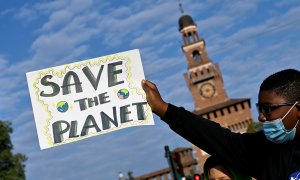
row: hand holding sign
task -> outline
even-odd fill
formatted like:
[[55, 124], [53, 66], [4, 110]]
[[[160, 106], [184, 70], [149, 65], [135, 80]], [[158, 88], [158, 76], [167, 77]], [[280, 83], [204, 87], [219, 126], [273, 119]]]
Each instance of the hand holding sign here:
[[142, 80], [142, 87], [146, 93], [146, 97], [147, 101], [149, 104], [151, 108], [154, 113], [161, 117], [163, 117], [163, 116], [167, 110], [168, 106], [169, 105], [165, 102], [163, 100], [155, 84], [151, 82], [146, 80]]

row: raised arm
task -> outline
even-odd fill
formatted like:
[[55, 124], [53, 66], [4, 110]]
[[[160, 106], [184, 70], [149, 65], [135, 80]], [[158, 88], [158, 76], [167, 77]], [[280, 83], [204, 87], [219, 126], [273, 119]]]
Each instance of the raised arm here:
[[151, 82], [146, 80], [142, 80], [142, 87], [146, 93], [146, 97], [147, 101], [151, 108], [154, 113], [160, 117], [163, 117], [166, 111], [167, 111], [168, 105], [161, 97], [161, 96], [156, 86], [156, 85]]
[[253, 135], [248, 135], [244, 136], [238, 133], [233, 133], [228, 129], [221, 127], [218, 123], [205, 119], [190, 112], [181, 107], [177, 107], [171, 104], [166, 103], [162, 98], [155, 84], [143, 79], [142, 86], [146, 94], [148, 103], [152, 109], [153, 112], [169, 125], [172, 130], [193, 144], [204, 150], [204, 151], [221, 159], [233, 167], [245, 173], [251, 173], [252, 176], [257, 176], [257, 174], [261, 164], [257, 164], [256, 158], [260, 159], [260, 150], [257, 150], [255, 145], [259, 146], [265, 142], [257, 141], [253, 141], [253, 139], [264, 139], [262, 138], [253, 138]]

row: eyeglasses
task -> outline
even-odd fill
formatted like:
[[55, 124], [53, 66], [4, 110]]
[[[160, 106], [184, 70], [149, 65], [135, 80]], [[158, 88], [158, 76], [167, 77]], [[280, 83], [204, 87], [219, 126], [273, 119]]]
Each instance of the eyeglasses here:
[[285, 106], [291, 106], [297, 104], [295, 103], [288, 103], [274, 104], [260, 103], [256, 103], [256, 106], [259, 113], [261, 112], [265, 115], [270, 115], [272, 111], [280, 107]]

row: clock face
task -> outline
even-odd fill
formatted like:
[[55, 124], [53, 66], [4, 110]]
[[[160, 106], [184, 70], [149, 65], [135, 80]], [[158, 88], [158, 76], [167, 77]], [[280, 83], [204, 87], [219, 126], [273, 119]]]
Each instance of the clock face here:
[[201, 96], [203, 96], [205, 98], [211, 98], [215, 93], [216, 92], [215, 87], [212, 83], [206, 82], [208, 83], [205, 83], [200, 86], [200, 92]]

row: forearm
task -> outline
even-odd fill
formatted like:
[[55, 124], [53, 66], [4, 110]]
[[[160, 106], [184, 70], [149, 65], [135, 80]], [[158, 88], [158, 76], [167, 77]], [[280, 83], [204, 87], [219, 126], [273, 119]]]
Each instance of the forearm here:
[[[224, 146], [218, 144], [219, 141], [224, 142], [225, 141], [220, 139], [225, 136], [223, 135], [228, 133], [228, 131], [221, 127], [218, 123], [205, 119], [190, 112], [185, 110], [184, 108], [180, 108], [176, 107], [171, 104], [169, 104], [166, 112], [162, 118], [162, 120], [166, 122], [170, 127], [170, 128], [190, 142], [195, 145], [207, 151], [208, 150], [212, 151], [211, 145], [212, 146]], [[208, 153], [214, 153], [210, 152]]]
[[248, 145], [243, 139], [242, 135], [237, 133], [233, 133], [229, 130], [220, 126], [219, 124], [209, 120], [200, 117], [182, 108], [178, 108], [170, 104], [165, 114], [162, 118], [162, 120], [169, 124], [170, 128], [190, 142], [210, 154], [221, 158], [233, 166], [245, 171], [250, 170], [251, 158], [252, 154], [249, 152]]
[[157, 105], [155, 106], [157, 107], [152, 109], [153, 113], [154, 113], [160, 117], [160, 118], [164, 117], [165, 114], [168, 108], [168, 106], [169, 104], [164, 102], [163, 100], [159, 105]]

